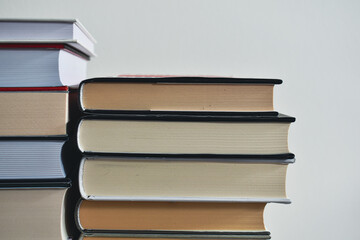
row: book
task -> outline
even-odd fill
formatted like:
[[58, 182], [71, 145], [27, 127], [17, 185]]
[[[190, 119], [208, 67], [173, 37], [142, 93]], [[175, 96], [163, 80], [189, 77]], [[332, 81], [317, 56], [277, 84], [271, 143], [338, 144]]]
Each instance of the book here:
[[108, 115], [94, 115], [83, 118], [79, 123], [77, 140], [79, 148], [82, 152], [90, 154], [126, 154], [149, 155], [179, 155], [212, 156], [221, 155], [251, 157], [268, 155], [287, 158], [292, 155], [289, 151], [287, 139], [289, 126], [295, 119], [286, 115], [270, 116], [226, 116], [178, 115], [171, 114], [151, 116], [145, 115], [112, 116]]
[[68, 87], [30, 87], [28, 88], [0, 88], [0, 107], [1, 111], [0, 126], [0, 136], [6, 136], [10, 137], [19, 136], [66, 136], [66, 125], [68, 121]]
[[286, 172], [288, 163], [292, 163], [294, 159], [284, 160], [236, 160], [219, 159], [173, 158], [167, 158], [145, 157], [141, 158], [123, 157], [104, 157], [97, 156], [83, 158], [79, 169], [79, 187], [82, 198], [92, 200], [131, 201], [194, 201], [205, 202], [209, 201], [232, 202], [271, 202], [290, 203], [285, 191]]
[[62, 138], [36, 138], [32, 139], [26, 138], [18, 139], [20, 138], [14, 138], [8, 139], [0, 138], [0, 179], [61, 179], [66, 177], [66, 173], [62, 161], [62, 150], [66, 139]]
[[256, 233], [266, 234], [263, 217], [263, 213], [266, 203], [219, 203], [209, 202], [205, 203], [193, 202], [147, 202], [127, 201], [123, 202], [115, 201], [96, 201], [80, 200], [76, 210], [76, 219], [79, 229], [86, 234], [95, 234], [99, 235], [112, 233], [113, 234], [162, 234], [163, 237], [181, 234], [189, 234], [190, 237], [213, 236], [240, 235], [251, 232]]
[[83, 111], [93, 113], [138, 113], [191, 112], [203, 113], [212, 112], [222, 113], [249, 112], [255, 114], [276, 114], [273, 108], [273, 89], [275, 84], [280, 84], [283, 82], [278, 79], [255, 79], [233, 78], [209, 77], [139, 77], [94, 78], [82, 82], [80, 88], [80, 104]]
[[31, 44], [19, 44], [15, 45], [9, 44], [0, 44], [0, 87], [45, 87], [68, 86], [77, 86], [82, 80], [86, 78], [86, 70], [88, 58], [82, 54], [69, 49], [63, 44], [39, 44], [35, 45]]
[[66, 214], [65, 197], [67, 188], [70, 187], [70, 180], [63, 182], [49, 182], [50, 184], [43, 182], [30, 182], [24, 185], [21, 183], [13, 183], [5, 184], [0, 181], [0, 230], [2, 239], [23, 239], [40, 240], [59, 239], [68, 240], [68, 235], [65, 222]]
[[89, 56], [94, 56], [94, 45], [96, 41], [80, 22], [76, 19], [0, 19], [0, 43], [59, 43], [68, 45], [78, 50], [83, 52]]

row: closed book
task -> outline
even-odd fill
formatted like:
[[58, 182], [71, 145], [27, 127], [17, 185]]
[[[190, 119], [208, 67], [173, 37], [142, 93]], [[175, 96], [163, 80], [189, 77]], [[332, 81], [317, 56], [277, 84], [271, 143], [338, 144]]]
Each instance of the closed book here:
[[80, 151], [91, 154], [120, 154], [145, 155], [175, 155], [198, 156], [215, 156], [219, 155], [231, 157], [252, 157], [263, 156], [277, 158], [285, 158], [293, 157], [288, 148], [288, 130], [290, 125], [295, 119], [286, 115], [270, 116], [237, 116], [197, 115], [178, 115], [170, 114], [152, 116], [144, 115], [112, 116], [108, 115], [88, 116], [82, 119], [79, 124], [77, 140]]
[[286, 194], [285, 188], [287, 165], [294, 160], [257, 160], [251, 159], [245, 160], [241, 159], [233, 160], [222, 159], [168, 158], [145, 157], [141, 158], [121, 157], [85, 157], [80, 164], [79, 181], [81, 195], [84, 199], [97, 200], [128, 201], [197, 201], [204, 202], [208, 201], [229, 202], [272, 202], [289, 203]]
[[209, 202], [205, 203], [191, 202], [143, 202], [131, 201], [127, 202], [107, 201], [95, 201], [81, 200], [78, 204], [76, 212], [76, 219], [79, 229], [86, 234], [94, 234], [106, 236], [106, 234], [134, 234], [153, 235], [157, 234], [163, 237], [170, 236], [188, 235], [190, 238], [195, 236], [200, 237], [221, 236], [225, 237], [229, 235], [236, 236], [240, 236], [247, 233], [266, 234], [263, 218], [263, 213], [266, 203], [219, 203]]
[[68, 233], [65, 222], [66, 214], [66, 210], [65, 201], [67, 189], [71, 185], [69, 180], [65, 179], [61, 181], [57, 180], [21, 182], [6, 182], [0, 181], [0, 233], [1, 239], [15, 240], [16, 239], [43, 240], [56, 240], [61, 239], [68, 240]]
[[283, 83], [278, 79], [258, 79], [211, 77], [144, 77], [140, 76], [130, 77], [124, 77], [112, 78], [96, 78], [83, 81], [80, 87], [80, 104], [83, 111], [91, 113], [156, 113], [173, 112], [205, 114], [209, 112], [215, 112], [219, 114], [250, 113], [257, 115], [262, 114], [276, 115], [273, 106], [273, 91], [274, 85]]
[[0, 43], [40, 43], [57, 43], [66, 44], [90, 56], [94, 56], [94, 48], [95, 40], [80, 22], [76, 19], [16, 19], [0, 19]]
[[67, 136], [66, 127], [68, 120], [68, 87], [30, 87], [28, 88], [0, 88], [0, 107], [1, 111], [0, 126], [0, 136], [5, 137], [11, 137], [24, 136], [28, 137], [41, 136]]
[[82, 80], [86, 78], [86, 70], [88, 58], [78, 52], [68, 48], [63, 44], [0, 44], [0, 87], [45, 87], [68, 86], [77, 86]]
[[0, 138], [0, 179], [61, 179], [66, 177], [66, 173], [63, 166], [62, 157], [63, 146], [65, 142], [66, 138], [57, 138], [59, 139], [51, 138]]

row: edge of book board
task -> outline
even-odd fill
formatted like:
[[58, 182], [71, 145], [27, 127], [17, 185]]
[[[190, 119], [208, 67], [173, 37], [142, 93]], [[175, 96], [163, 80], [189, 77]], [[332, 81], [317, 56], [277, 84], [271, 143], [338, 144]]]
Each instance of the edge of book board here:
[[114, 114], [106, 114], [86, 115], [80, 118], [79, 123], [84, 119], [89, 120], [141, 120], [148, 121], [146, 120], [159, 121], [196, 121], [209, 122], [213, 121], [226, 122], [295, 122], [296, 118], [283, 114], [279, 113], [275, 115], [268, 116], [260, 115], [241, 115], [233, 114], [229, 115], [213, 114], [201, 114], [198, 112], [194, 112], [190, 114], [184, 114], [173, 112], [170, 114], [163, 113], [159, 114], [120, 114], [122, 115]]
[[222, 231], [218, 232], [200, 231], [196, 232], [190, 231], [153, 231], [149, 230], [143, 231], [133, 231], [129, 230], [119, 231], [102, 231], [100, 232], [96, 230], [82, 230], [82, 233], [79, 239], [81, 240], [85, 237], [108, 237], [131, 238], [145, 238], [149, 240], [153, 238], [172, 238], [201, 239], [270, 239], [270, 231], [255, 231], [233, 232], [224, 232]]
[[18, 179], [0, 180], [0, 189], [29, 189], [48, 188], [69, 188], [72, 186], [71, 179], [67, 178], [62, 178], [64, 179]]

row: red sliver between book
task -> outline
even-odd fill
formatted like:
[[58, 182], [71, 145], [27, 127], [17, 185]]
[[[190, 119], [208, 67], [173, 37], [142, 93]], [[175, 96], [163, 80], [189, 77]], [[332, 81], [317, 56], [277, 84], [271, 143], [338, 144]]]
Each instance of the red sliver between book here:
[[60, 86], [56, 87], [0, 87], [0, 91], [67, 91], [69, 90], [68, 86]]

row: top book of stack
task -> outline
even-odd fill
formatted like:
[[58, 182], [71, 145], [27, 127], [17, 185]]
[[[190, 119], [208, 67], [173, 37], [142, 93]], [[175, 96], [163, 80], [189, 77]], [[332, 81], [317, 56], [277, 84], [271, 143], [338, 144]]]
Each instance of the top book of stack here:
[[95, 56], [94, 49], [95, 40], [77, 20], [26, 19], [0, 19], [0, 87], [46, 87], [69, 86], [77, 86], [80, 82], [86, 78], [86, 66], [87, 62], [91, 57]]
[[82, 110], [86, 113], [109, 114], [188, 114], [205, 115], [209, 114], [214, 115], [269, 115], [276, 116], [278, 113], [274, 111], [273, 102], [273, 93], [274, 85], [283, 83], [280, 79], [260, 79], [238, 78], [210, 77], [177, 77], [173, 76], [159, 77], [136, 76], [134, 77], [100, 78], [90, 79], [82, 82], [80, 86], [80, 103]]
[[95, 56], [94, 48], [95, 40], [77, 19], [66, 19], [68, 20], [60, 19], [0, 19], [0, 44], [6, 43], [7, 44], [13, 43], [14, 44], [29, 43], [38, 44], [65, 44], [70, 47], [80, 51], [90, 57]]

